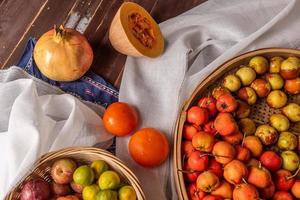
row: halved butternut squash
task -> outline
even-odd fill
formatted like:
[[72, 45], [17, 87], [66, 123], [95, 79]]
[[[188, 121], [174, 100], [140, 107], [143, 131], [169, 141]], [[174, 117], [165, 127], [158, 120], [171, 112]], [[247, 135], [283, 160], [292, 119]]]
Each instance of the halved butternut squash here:
[[159, 27], [154, 20], [146, 10], [137, 4], [132, 2], [124, 2], [119, 9], [114, 17], [110, 27], [109, 34], [109, 38], [112, 45], [115, 49], [121, 53], [132, 56], [141, 57], [139, 56], [156, 57], [161, 55], [164, 49], [164, 40]]

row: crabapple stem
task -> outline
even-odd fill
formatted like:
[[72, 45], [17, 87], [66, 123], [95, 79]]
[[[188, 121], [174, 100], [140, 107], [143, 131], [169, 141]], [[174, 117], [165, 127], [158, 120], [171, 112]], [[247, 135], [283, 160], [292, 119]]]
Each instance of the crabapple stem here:
[[286, 177], [286, 180], [288, 180], [297, 176], [297, 175], [300, 171], [300, 165], [299, 165], [297, 170], [293, 175], [289, 176]]
[[244, 179], [246, 178], [242, 178], [242, 181], [246, 184], [248, 184], [246, 180]]
[[230, 156], [216, 155], [214, 155], [210, 153], [203, 153], [205, 154], [201, 154], [200, 157], [208, 156], [217, 157], [232, 158]]

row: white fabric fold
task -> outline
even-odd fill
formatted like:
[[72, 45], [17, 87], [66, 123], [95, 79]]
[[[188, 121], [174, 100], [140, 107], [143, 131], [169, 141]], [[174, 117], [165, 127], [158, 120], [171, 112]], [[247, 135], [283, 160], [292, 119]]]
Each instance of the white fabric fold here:
[[[141, 118], [140, 127], [154, 127], [164, 132], [168, 136], [172, 149], [173, 130], [178, 114], [184, 102], [191, 94], [197, 85], [219, 66], [227, 60], [244, 52], [260, 48], [275, 47], [298, 48], [300, 44], [300, 1], [294, 0], [211, 0], [183, 14], [160, 24], [161, 29], [166, 41], [166, 49], [163, 55], [156, 59], [128, 57], [126, 63], [120, 90], [120, 101], [124, 101], [133, 105], [139, 110]], [[172, 167], [171, 158], [164, 165], [149, 170], [138, 165], [130, 158], [127, 149], [129, 137], [117, 139], [117, 154], [136, 174], [141, 181], [144, 190], [148, 199], [177, 199], [176, 192], [172, 178]]]
[[[0, 156], [1, 160], [0, 169], [0, 199], [3, 199], [5, 194], [13, 186], [26, 174], [33, 163], [42, 155], [50, 151], [57, 150], [65, 147], [78, 146], [92, 146], [100, 142], [104, 145], [111, 144], [112, 136], [104, 131], [101, 117], [94, 111], [74, 97], [68, 94], [64, 94], [59, 90], [47, 84], [41, 82], [35, 79], [28, 79], [20, 69], [13, 67], [5, 71], [0, 71]], [[97, 108], [98, 113], [103, 109]]]

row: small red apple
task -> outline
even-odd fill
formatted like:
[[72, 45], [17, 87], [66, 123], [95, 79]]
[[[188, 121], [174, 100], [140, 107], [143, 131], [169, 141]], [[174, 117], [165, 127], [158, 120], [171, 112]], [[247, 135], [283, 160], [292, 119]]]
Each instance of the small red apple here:
[[191, 153], [188, 159], [188, 164], [191, 169], [195, 171], [203, 171], [207, 169], [209, 161], [208, 155], [203, 155], [203, 153], [199, 151], [196, 151]]
[[223, 112], [231, 112], [235, 111], [238, 105], [237, 102], [234, 97], [230, 94], [223, 94], [225, 95], [221, 95], [217, 100], [216, 106], [218, 110], [218, 111]]
[[214, 136], [212, 134], [204, 132], [205, 131], [201, 131], [199, 132], [193, 136], [192, 140], [192, 144], [194, 148], [203, 152], [211, 152], [213, 148], [214, 142]]
[[288, 178], [292, 176], [292, 175], [290, 171], [283, 169], [279, 169], [275, 174], [274, 180], [275, 185], [278, 190], [287, 191], [291, 189], [295, 181], [295, 179], [293, 178]]
[[282, 160], [281, 157], [274, 152], [272, 151], [265, 151], [260, 157], [260, 159], [259, 159], [262, 165], [271, 171], [275, 171], [274, 172], [280, 169], [282, 164]]
[[299, 94], [300, 92], [300, 79], [299, 77], [294, 79], [288, 80], [286, 80], [284, 86], [285, 90], [289, 93], [293, 95]]
[[258, 79], [254, 80], [251, 84], [251, 88], [253, 88], [258, 96], [261, 97], [265, 97], [270, 93], [271, 89], [271, 85], [266, 80], [262, 79]]
[[208, 123], [209, 114], [207, 110], [208, 109], [197, 107], [199, 106], [193, 106], [188, 110], [187, 115], [187, 121], [190, 123], [197, 125], [197, 126], [205, 124], [207, 121]]
[[202, 191], [198, 188], [196, 187], [196, 183], [192, 183], [187, 186], [188, 195], [191, 200], [202, 200], [206, 194], [206, 193]]
[[273, 196], [272, 200], [292, 200], [294, 199], [290, 193], [286, 191], [276, 191], [274, 195]]
[[281, 65], [280, 71], [280, 75], [285, 79], [293, 79], [298, 77], [300, 72], [300, 60], [296, 57], [289, 57], [289, 58], [283, 61]]
[[209, 164], [207, 170], [211, 171], [215, 174], [220, 178], [224, 177], [223, 176], [223, 170], [222, 165], [213, 158], [214, 159], [210, 159], [209, 162]]
[[184, 124], [183, 130], [182, 135], [183, 133], [183, 138], [187, 140], [192, 140], [192, 138], [197, 132], [201, 130], [202, 129], [198, 126], [186, 123], [187, 124]]
[[300, 180], [298, 180], [300, 179], [296, 180], [291, 189], [292, 194], [298, 199], [300, 199]]
[[189, 182], [190, 183], [195, 182], [200, 173], [198, 172], [194, 172], [188, 165], [188, 163], [185, 163], [183, 167], [183, 168], [186, 172], [185, 174], [184, 172], [184, 177], [185, 181]]
[[51, 176], [56, 183], [61, 184], [67, 184], [71, 182], [73, 178], [73, 174], [76, 168], [76, 164], [73, 160], [68, 158], [63, 158], [65, 159], [60, 159], [54, 162], [54, 163], [51, 168]]
[[214, 126], [214, 121], [210, 121], [203, 126], [203, 131], [204, 131], [213, 135], [213, 136], [216, 135], [217, 131]]
[[207, 109], [209, 113], [209, 117], [211, 118], [211, 117], [215, 116], [215, 115], [217, 112], [216, 103], [216, 99], [215, 99], [211, 96], [207, 97], [202, 97], [198, 102], [198, 106], [202, 108], [206, 108]]
[[238, 92], [238, 94], [237, 94], [239, 98], [246, 102], [250, 105], [252, 105], [256, 103], [257, 97], [257, 96], [254, 90], [250, 87], [245, 87], [241, 88]]
[[187, 157], [189, 157], [192, 152], [196, 151], [196, 150], [193, 146], [191, 141], [182, 141], [181, 145], [182, 149], [182, 154], [186, 156]]
[[244, 102], [240, 100], [237, 100], [238, 106], [235, 112], [237, 118], [245, 118], [249, 116], [251, 111], [250, 106]]

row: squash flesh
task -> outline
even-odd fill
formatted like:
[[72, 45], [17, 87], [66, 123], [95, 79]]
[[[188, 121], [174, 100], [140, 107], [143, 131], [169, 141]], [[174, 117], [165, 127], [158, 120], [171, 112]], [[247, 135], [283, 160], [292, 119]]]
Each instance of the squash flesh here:
[[124, 54], [134, 56], [141, 57], [139, 56], [156, 57], [161, 55], [164, 49], [164, 40], [161, 33], [159, 27], [154, 20], [147, 11], [136, 3], [129, 2], [125, 2], [119, 9], [112, 22], [109, 33], [109, 37], [112, 44], [115, 49]]

